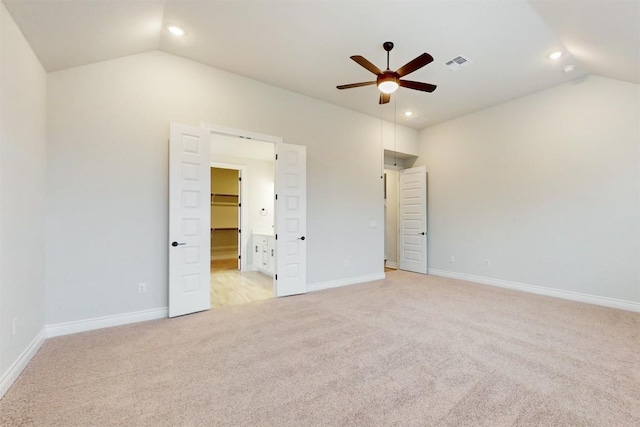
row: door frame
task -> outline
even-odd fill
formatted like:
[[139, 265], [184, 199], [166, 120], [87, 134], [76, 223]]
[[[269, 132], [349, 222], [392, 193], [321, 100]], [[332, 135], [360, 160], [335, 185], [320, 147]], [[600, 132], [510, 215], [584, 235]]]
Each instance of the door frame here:
[[[241, 205], [239, 209], [239, 214], [240, 218], [239, 225], [239, 230], [248, 230], [248, 217], [243, 211], [242, 206], [246, 206], [246, 201], [248, 186], [248, 181], [246, 178], [246, 166], [228, 163], [218, 162], [211, 161], [210, 166], [213, 168], [220, 168], [224, 169], [237, 170], [240, 178], [245, 177], [245, 179], [241, 179], [239, 184], [240, 186], [240, 193], [239, 202]], [[239, 249], [240, 261], [240, 271], [242, 272], [247, 271], [247, 248], [249, 243], [248, 238], [248, 233], [245, 231], [245, 233], [240, 232], [240, 245]], [[212, 139], [211, 146], [215, 143]]]
[[[221, 135], [255, 140], [274, 144], [274, 153], [276, 152], [277, 144], [284, 142], [283, 138], [270, 135], [253, 132], [206, 122], [201, 122], [200, 127], [206, 129], [213, 135]], [[276, 264], [273, 279], [273, 290], [274, 298], [277, 294], [277, 282], [276, 280], [277, 266]], [[242, 224], [242, 229], [246, 230], [240, 238], [249, 240], [248, 224]], [[242, 181], [242, 197], [246, 197], [247, 189], [248, 181], [246, 179]], [[275, 179], [275, 163], [274, 165], [274, 198], [278, 191], [278, 184]], [[241, 265], [246, 268], [250, 266], [246, 265], [247, 259], [246, 254], [242, 254]], [[277, 218], [277, 209], [274, 209], [274, 225], [276, 224]], [[243, 215], [243, 219], [249, 216]], [[247, 245], [243, 245], [245, 248]], [[274, 160], [275, 162], [275, 153]], [[277, 249], [276, 256], [277, 258]]]
[[[400, 271], [400, 259], [401, 224], [399, 220], [400, 204], [400, 182], [402, 170], [411, 169], [403, 166], [396, 166], [388, 164], [383, 164], [383, 175], [387, 169], [388, 170], [397, 172], [397, 178], [394, 183], [396, 190], [396, 227], [395, 231], [396, 239], [396, 266], [389, 266]], [[429, 207], [428, 187], [429, 183], [427, 170], [426, 187], [426, 198], [425, 227], [426, 237], [425, 235], [426, 253], [425, 261], [426, 267], [426, 274], [429, 274], [429, 265], [428, 260], [430, 235], [428, 231]], [[387, 202], [383, 194], [383, 208], [385, 207]], [[386, 211], [385, 209], [385, 235], [386, 233]], [[382, 244], [386, 245], [386, 241]], [[384, 267], [387, 267], [386, 262]]]
[[[399, 245], [398, 243], [400, 239], [400, 226], [398, 222], [398, 216], [400, 200], [399, 199], [400, 172], [403, 168], [397, 166], [387, 165], [385, 163], [383, 170], [383, 176], [387, 179], [386, 171], [392, 171], [396, 172], [396, 178], [393, 182], [396, 198], [395, 204], [396, 218], [396, 226], [394, 231], [395, 237], [395, 260], [394, 265], [389, 265], [388, 267], [398, 270], [399, 268]], [[387, 209], [384, 210], [385, 218], [384, 230], [385, 234], [385, 252], [386, 250], [387, 217]], [[387, 199], [383, 197], [383, 206], [384, 208], [388, 207]], [[385, 183], [388, 192], [390, 181]], [[386, 261], [385, 263], [385, 269], [387, 266]]]

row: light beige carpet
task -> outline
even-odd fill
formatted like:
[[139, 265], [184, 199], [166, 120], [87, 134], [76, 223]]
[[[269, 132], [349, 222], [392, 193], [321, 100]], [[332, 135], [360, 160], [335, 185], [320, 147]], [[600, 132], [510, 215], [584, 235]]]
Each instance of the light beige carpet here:
[[400, 271], [388, 273], [389, 279], [299, 296], [221, 308], [198, 314], [49, 339], [0, 403], [0, 425], [77, 426], [457, 426], [640, 426], [640, 314], [632, 313]]

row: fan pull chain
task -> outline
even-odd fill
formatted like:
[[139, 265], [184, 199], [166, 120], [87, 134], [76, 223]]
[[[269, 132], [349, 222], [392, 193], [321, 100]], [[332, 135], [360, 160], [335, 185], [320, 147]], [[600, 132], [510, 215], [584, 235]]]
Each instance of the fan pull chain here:
[[383, 121], [384, 120], [380, 119], [380, 137], [381, 167], [381, 174], [380, 178], [384, 180], [384, 175], [385, 157], [384, 153], [383, 134]]
[[397, 103], [396, 99], [397, 97], [398, 96], [394, 97], [394, 167], [397, 167]]

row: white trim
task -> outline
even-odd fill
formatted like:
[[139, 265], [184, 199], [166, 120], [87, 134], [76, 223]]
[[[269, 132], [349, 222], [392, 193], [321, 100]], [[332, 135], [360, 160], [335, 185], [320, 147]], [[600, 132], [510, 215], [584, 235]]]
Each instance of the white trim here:
[[387, 261], [385, 263], [386, 267], [396, 269], [398, 269], [397, 262]]
[[384, 273], [379, 273], [349, 278], [329, 281], [312, 284], [307, 284], [307, 292], [312, 292], [327, 289], [340, 287], [354, 284], [367, 282], [379, 280], [384, 280], [386, 277]]
[[3, 375], [0, 379], [0, 399], [2, 398], [38, 351], [46, 340], [46, 330], [44, 327], [36, 336], [26, 349], [22, 353]]
[[435, 269], [429, 269], [427, 274], [438, 276], [472, 282], [487, 285], [510, 289], [547, 296], [574, 301], [602, 306], [636, 312], [640, 312], [640, 303], [636, 302], [568, 291], [514, 282], [498, 279], [489, 278], [461, 273]]
[[134, 312], [75, 321], [60, 323], [46, 326], [46, 334], [48, 338], [99, 329], [110, 327], [123, 325], [164, 318], [168, 317], [168, 307], [145, 310]]
[[201, 128], [209, 129], [212, 133], [238, 137], [242, 137], [250, 139], [273, 143], [283, 142], [283, 138], [264, 134], [257, 133], [239, 129], [233, 128], [205, 122], [201, 122]]

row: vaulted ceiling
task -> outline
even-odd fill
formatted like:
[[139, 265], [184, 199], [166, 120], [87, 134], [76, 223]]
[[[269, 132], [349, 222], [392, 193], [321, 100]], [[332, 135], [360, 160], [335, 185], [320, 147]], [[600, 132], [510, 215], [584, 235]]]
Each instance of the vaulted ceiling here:
[[[595, 74], [640, 84], [640, 0], [511, 0], [387, 1], [325, 0], [294, 1], [88, 0], [2, 0], [46, 69], [50, 72], [149, 51], [160, 50], [350, 109], [417, 128], [425, 127], [590, 74]], [[383, 70], [386, 65], [386, 54], [382, 47], [384, 41], [393, 41], [396, 47], [391, 51], [390, 68], [396, 69], [425, 51], [435, 58], [434, 62], [411, 74], [406, 78], [437, 84], [436, 92], [426, 93], [400, 87], [387, 105], [378, 105], [378, 89], [372, 86], [339, 91], [335, 85], [372, 80], [376, 77], [351, 60], [350, 55], [362, 55]], [[472, 64], [455, 71], [444, 64], [459, 55], [468, 58]], [[187, 33], [177, 38], [166, 30], [170, 24], [180, 25]], [[549, 59], [548, 54], [561, 50], [565, 54], [558, 60]], [[576, 66], [572, 72], [562, 71], [567, 64]], [[409, 118], [404, 115], [405, 110], [415, 113]]]

